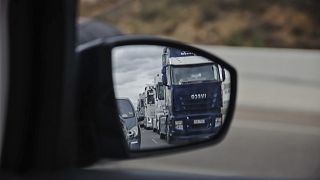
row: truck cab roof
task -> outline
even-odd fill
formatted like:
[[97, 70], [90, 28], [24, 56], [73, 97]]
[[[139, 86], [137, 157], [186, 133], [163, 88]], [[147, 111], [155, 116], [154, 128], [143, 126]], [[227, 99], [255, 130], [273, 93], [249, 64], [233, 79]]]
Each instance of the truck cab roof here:
[[208, 59], [205, 58], [200, 56], [185, 56], [183, 57], [174, 57], [168, 58], [167, 66], [168, 65], [184, 65], [201, 64], [213, 64], [213, 62], [208, 60]]

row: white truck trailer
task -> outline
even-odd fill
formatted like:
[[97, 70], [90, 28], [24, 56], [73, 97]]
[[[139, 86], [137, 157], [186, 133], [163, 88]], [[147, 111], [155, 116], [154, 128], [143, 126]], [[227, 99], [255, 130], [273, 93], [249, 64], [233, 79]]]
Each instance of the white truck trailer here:
[[161, 116], [164, 116], [165, 103], [164, 96], [164, 86], [162, 82], [162, 74], [158, 74], [154, 77], [155, 95], [155, 118], [153, 122], [153, 131], [158, 133], [159, 131], [160, 124], [158, 123], [160, 122], [159, 120]]
[[145, 93], [143, 92], [144, 93], [140, 93], [139, 96], [137, 104], [137, 117], [140, 123], [141, 122], [140, 124], [143, 124], [142, 120], [143, 121], [145, 118]]
[[148, 129], [152, 129], [153, 127], [153, 122], [155, 118], [155, 88], [153, 84], [147, 84], [145, 87], [145, 92], [144, 90], [145, 96], [145, 117], [143, 123], [145, 128]]

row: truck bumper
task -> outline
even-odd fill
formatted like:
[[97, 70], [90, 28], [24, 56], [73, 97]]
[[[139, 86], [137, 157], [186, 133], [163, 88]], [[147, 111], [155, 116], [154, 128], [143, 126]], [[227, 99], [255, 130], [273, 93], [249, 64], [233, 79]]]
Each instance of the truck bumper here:
[[140, 145], [139, 141], [135, 139], [136, 140], [130, 140], [128, 144], [129, 145], [129, 149], [133, 151], [137, 151], [140, 150]]
[[219, 127], [215, 127], [217, 128], [212, 128], [214, 129], [210, 132], [199, 132], [198, 134], [188, 135], [183, 135], [173, 132], [172, 132], [171, 136], [174, 142], [187, 142], [207, 140], [212, 138], [212, 137], [218, 133]]
[[148, 123], [144, 126], [147, 128], [152, 128], [152, 123]]
[[[216, 120], [217, 118], [221, 118], [222, 114], [219, 112], [215, 112], [217, 113], [211, 113], [206, 115], [200, 114], [202, 115], [190, 115], [187, 120], [184, 116], [177, 116], [171, 119], [170, 132], [170, 137], [175, 141], [189, 141], [202, 140], [209, 139], [217, 133], [221, 127], [221, 123], [220, 125], [216, 124]], [[183, 121], [183, 129], [178, 129], [175, 125], [176, 120], [177, 121]], [[204, 120], [205, 123], [199, 124], [195, 124], [194, 120], [200, 120]]]

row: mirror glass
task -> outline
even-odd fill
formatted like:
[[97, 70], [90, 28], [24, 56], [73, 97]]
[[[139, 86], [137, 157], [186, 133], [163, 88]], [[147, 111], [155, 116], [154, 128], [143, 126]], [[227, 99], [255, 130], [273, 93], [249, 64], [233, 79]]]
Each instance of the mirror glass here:
[[174, 48], [154, 45], [128, 45], [116, 47], [112, 50], [113, 82], [118, 106], [119, 119], [122, 123], [128, 146], [132, 151], [137, 151], [146, 149], [163, 148], [171, 147], [193, 142], [206, 140], [214, 137], [223, 125], [229, 103], [230, 91], [230, 74], [225, 68], [213, 61], [197, 55], [195, 53]]

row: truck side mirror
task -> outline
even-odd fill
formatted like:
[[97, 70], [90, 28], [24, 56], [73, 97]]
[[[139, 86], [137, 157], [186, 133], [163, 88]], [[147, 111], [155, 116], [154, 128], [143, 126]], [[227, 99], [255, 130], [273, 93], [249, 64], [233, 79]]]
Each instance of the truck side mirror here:
[[225, 68], [222, 68], [222, 81], [225, 81]]
[[167, 82], [166, 69], [164, 66], [162, 69], [162, 81], [163, 85], [167, 86]]

